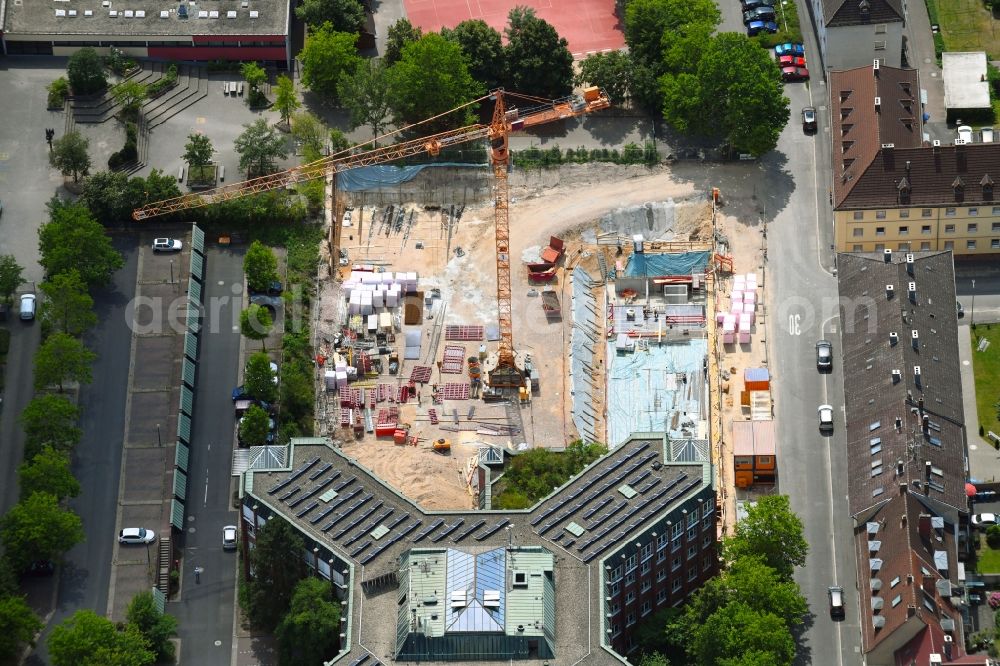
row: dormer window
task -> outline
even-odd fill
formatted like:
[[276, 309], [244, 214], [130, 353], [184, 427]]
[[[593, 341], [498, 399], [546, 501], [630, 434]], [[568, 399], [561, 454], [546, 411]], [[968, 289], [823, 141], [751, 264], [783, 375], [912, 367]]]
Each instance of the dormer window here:
[[956, 201], [962, 201], [964, 194], [964, 183], [960, 177], [956, 176], [952, 183], [952, 187]]
[[907, 178], [903, 177], [897, 185], [898, 198], [900, 203], [908, 203], [911, 189], [910, 184]]
[[858, 5], [859, 10], [862, 16], [866, 18], [870, 15], [870, 3], [866, 0], [861, 0]]
[[993, 196], [993, 189], [994, 183], [988, 173], [983, 176], [980, 182], [982, 190], [982, 196], [984, 200], [992, 200]]

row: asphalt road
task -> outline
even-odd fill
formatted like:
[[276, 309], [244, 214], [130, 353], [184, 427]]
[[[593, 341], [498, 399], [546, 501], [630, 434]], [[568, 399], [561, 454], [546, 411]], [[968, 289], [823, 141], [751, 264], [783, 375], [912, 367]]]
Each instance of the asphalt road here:
[[[230, 662], [232, 646], [235, 579], [238, 556], [235, 551], [224, 552], [221, 547], [223, 525], [237, 524], [238, 514], [230, 509], [232, 497], [231, 463], [234, 421], [231, 392], [236, 383], [240, 340], [237, 317], [241, 306], [240, 296], [233, 296], [232, 284], [242, 284], [242, 251], [210, 249], [207, 256], [204, 296], [207, 314], [218, 313], [218, 319], [203, 319], [194, 414], [186, 515], [188, 528], [183, 540], [184, 549], [181, 600], [168, 604], [167, 611], [179, 618], [180, 662], [188, 666], [216, 666]], [[203, 569], [199, 583], [194, 574], [195, 566]], [[220, 308], [209, 305], [216, 298]]]
[[80, 398], [82, 438], [73, 455], [73, 471], [81, 486], [81, 494], [69, 504], [82, 518], [86, 540], [67, 553], [60, 577], [55, 613], [48, 625], [31, 664], [48, 663], [44, 640], [51, 628], [80, 609], [90, 609], [102, 615], [106, 612], [111, 562], [116, 541], [116, 519], [130, 356], [131, 332], [126, 319], [126, 307], [135, 290], [138, 252], [133, 237], [115, 237], [114, 244], [126, 257], [125, 266], [114, 275], [111, 286], [94, 294], [98, 325], [86, 336], [85, 343], [98, 355], [92, 369], [94, 381], [81, 389]]
[[17, 470], [23, 459], [25, 436], [18, 422], [18, 417], [33, 396], [33, 358], [40, 341], [40, 325], [36, 322], [23, 322], [18, 320], [16, 311], [9, 317], [7, 326], [11, 332], [10, 346], [8, 351], [4, 390], [0, 416], [0, 460], [4, 461], [0, 475], [0, 514], [4, 513], [18, 501]]

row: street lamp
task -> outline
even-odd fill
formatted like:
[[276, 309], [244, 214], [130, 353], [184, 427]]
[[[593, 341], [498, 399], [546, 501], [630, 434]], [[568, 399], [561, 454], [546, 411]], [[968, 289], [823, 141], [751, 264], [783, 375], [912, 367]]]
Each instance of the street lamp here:
[[972, 291], [972, 300], [970, 322], [970, 327], [974, 327], [974, 316], [975, 308], [974, 310], [975, 302], [975, 279], [971, 279]]

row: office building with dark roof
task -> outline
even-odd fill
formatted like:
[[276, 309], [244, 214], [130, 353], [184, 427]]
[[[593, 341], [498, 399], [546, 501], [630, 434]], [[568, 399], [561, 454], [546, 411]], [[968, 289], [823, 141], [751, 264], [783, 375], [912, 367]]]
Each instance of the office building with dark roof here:
[[322, 438], [296, 439], [289, 446], [287, 467], [245, 470], [241, 476], [241, 545], [252, 549], [257, 528], [278, 515], [298, 529], [307, 547], [303, 556], [315, 575], [329, 580], [346, 605], [338, 663], [373, 664], [380, 661], [473, 662], [524, 660], [553, 663], [616, 664], [632, 647], [631, 630], [642, 618], [663, 607], [679, 605], [718, 570], [715, 479], [706, 444], [695, 440], [668, 441], [662, 434], [638, 432], [533, 507], [523, 511], [425, 511]]
[[235, 60], [240, 61], [261, 61], [286, 68], [293, 58], [289, 39], [293, 5], [287, 0], [208, 0], [196, 4], [185, 2], [149, 4], [134, 0], [76, 0], [72, 3], [0, 0], [0, 28], [4, 53], [8, 55], [49, 55], [66, 56], [87, 45], [105, 53], [115, 46], [133, 57], [191, 61]]
[[897, 252], [950, 250], [956, 256], [1000, 253], [1000, 201], [994, 193], [995, 180], [1000, 179], [1000, 144], [956, 141], [952, 145], [924, 139], [918, 70], [870, 65], [830, 74], [834, 225], [836, 247], [839, 252], [880, 252], [887, 248]]
[[[904, 46], [903, 33], [906, 12], [904, 0], [812, 0], [811, 6], [817, 29], [817, 36], [822, 56], [822, 61], [827, 69], [841, 70], [869, 64], [876, 59], [889, 66], [901, 67]], [[819, 62], [814, 60], [812, 64], [818, 67]]]
[[899, 254], [887, 250], [884, 254], [840, 254], [838, 276], [840, 295], [845, 311], [842, 332], [846, 412], [849, 510], [853, 519], [861, 618], [862, 648], [869, 665], [986, 662], [964, 660], [963, 617], [964, 604], [958, 576], [959, 537], [969, 509], [966, 493], [966, 443], [958, 349], [955, 286], [951, 252]]

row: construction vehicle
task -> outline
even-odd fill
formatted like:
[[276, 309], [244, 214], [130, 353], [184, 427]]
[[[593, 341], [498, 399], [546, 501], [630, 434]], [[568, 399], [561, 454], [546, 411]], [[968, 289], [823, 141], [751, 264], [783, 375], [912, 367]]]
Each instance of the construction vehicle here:
[[[133, 219], [140, 220], [221, 202], [261, 192], [289, 188], [295, 184], [323, 177], [334, 177], [337, 173], [358, 167], [389, 163], [420, 154], [439, 155], [442, 149], [471, 141], [488, 140], [494, 180], [494, 198], [499, 340], [496, 364], [489, 372], [489, 385], [496, 387], [517, 389], [523, 382], [523, 373], [515, 363], [513, 339], [510, 267], [508, 170], [510, 166], [509, 133], [530, 129], [553, 121], [576, 117], [611, 107], [609, 96], [597, 87], [588, 87], [582, 93], [554, 101], [510, 92], [499, 89], [452, 110], [457, 111], [490, 100], [495, 104], [490, 124], [479, 123], [418, 138], [381, 146], [375, 142], [385, 142], [400, 132], [413, 133], [417, 127], [433, 121], [437, 122], [450, 111], [321, 159], [281, 172], [149, 204], [133, 211]], [[507, 98], [517, 98], [534, 105], [523, 109], [508, 107]], [[563, 247], [553, 247], [548, 248], [561, 255]]]
[[390, 375], [396, 375], [399, 370], [399, 361], [398, 354], [394, 352], [389, 355], [388, 360], [388, 371]]
[[450, 453], [451, 448], [451, 444], [447, 439], [441, 438], [434, 441], [432, 445], [432, 449], [436, 452], [442, 454], [446, 454]]

